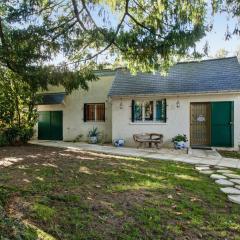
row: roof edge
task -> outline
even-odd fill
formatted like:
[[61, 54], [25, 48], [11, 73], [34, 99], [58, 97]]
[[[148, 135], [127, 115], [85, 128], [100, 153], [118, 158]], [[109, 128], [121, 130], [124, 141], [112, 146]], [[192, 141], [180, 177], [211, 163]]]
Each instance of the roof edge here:
[[161, 95], [162, 96], [176, 96], [183, 95], [185, 96], [190, 95], [188, 96], [197, 95], [202, 95], [207, 94], [205, 95], [216, 94], [220, 94], [224, 93], [229, 94], [239, 93], [240, 95], [240, 90], [224, 90], [220, 91], [214, 91], [190, 92], [186, 92], [168, 93], [158, 93], [140, 94], [136, 94], [120, 95], [116, 95], [108, 94], [109, 97], [114, 98], [112, 97], [119, 98], [137, 97], [144, 97], [157, 96]]

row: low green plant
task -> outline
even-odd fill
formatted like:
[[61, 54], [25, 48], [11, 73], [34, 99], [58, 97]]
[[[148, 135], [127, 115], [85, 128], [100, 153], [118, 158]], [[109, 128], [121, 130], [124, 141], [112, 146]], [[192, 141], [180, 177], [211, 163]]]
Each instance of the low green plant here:
[[14, 145], [23, 144], [27, 143], [31, 138], [33, 135], [33, 129], [29, 127], [20, 127], [15, 126], [8, 128], [4, 130], [3, 129], [3, 134], [2, 134], [4, 139], [3, 139], [6, 144]]
[[3, 146], [4, 146], [8, 145], [8, 142], [5, 132], [0, 132], [0, 147]]
[[35, 203], [32, 208], [32, 210], [35, 216], [44, 221], [47, 221], [52, 219], [55, 213], [55, 210], [54, 209], [47, 206], [43, 204], [37, 203]]
[[103, 131], [101, 132], [100, 132], [98, 137], [98, 141], [100, 144], [104, 144], [105, 142], [105, 135]]
[[179, 134], [178, 135], [173, 138], [172, 137], [172, 142], [182, 142], [180, 141], [187, 142], [188, 141], [187, 137], [184, 133], [183, 135]]
[[80, 142], [82, 140], [83, 136], [84, 135], [80, 134], [72, 141], [75, 142]]
[[89, 137], [99, 137], [100, 133], [101, 132], [99, 132], [97, 127], [93, 127], [93, 129], [89, 131], [88, 136]]

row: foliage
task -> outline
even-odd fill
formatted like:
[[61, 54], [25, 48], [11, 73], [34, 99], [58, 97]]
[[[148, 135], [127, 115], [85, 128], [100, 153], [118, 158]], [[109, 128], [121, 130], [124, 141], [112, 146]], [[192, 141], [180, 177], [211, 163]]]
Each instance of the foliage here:
[[[55, 73], [59, 75], [57, 81], [65, 84], [70, 92], [95, 76], [91, 74], [86, 76], [85, 73], [90, 71], [99, 64], [104, 65], [115, 60], [122, 63], [134, 72], [139, 71], [153, 71], [160, 68], [166, 69], [179, 57], [187, 55], [191, 52], [194, 56], [199, 56], [195, 50], [195, 43], [201, 39], [210, 28], [210, 23], [206, 21], [208, 8], [211, 7], [214, 14], [227, 5], [234, 15], [238, 15], [238, 3], [233, 0], [222, 1], [218, 0], [212, 0], [212, 5], [201, 0], [190, 1], [184, 0], [169, 1], [165, 0], [160, 1], [130, 0], [121, 1], [117, 0], [98, 0], [94, 1], [78, 0], [68, 0], [64, 1], [52, 0], [41, 1], [37, 0], [11, 0], [0, 3], [1, 16], [0, 21], [0, 64], [19, 74], [28, 82], [32, 82], [36, 86], [46, 87], [48, 82], [56, 78]], [[64, 56], [67, 61], [60, 64], [58, 68], [48, 66], [53, 57], [59, 55]], [[43, 62], [49, 64], [44, 66]]]
[[100, 134], [100, 132], [99, 132], [97, 127], [93, 127], [93, 129], [89, 131], [88, 136], [89, 137], [98, 137]]
[[0, 69], [0, 120], [1, 136], [0, 145], [25, 143], [32, 137], [33, 133], [33, 128], [36, 123], [38, 115], [37, 114], [37, 110], [35, 104], [38, 98], [35, 91], [30, 85], [23, 81], [18, 75], [14, 73], [10, 70], [5, 69]]
[[187, 142], [188, 141], [187, 137], [184, 133], [183, 135], [179, 134], [178, 135], [173, 138], [172, 137], [172, 142], [182, 142], [180, 141]]
[[75, 142], [80, 142], [82, 140], [83, 136], [84, 135], [80, 134], [72, 141]]
[[20, 128], [23, 126], [32, 127], [35, 125], [37, 118], [37, 111], [35, 105], [37, 98], [36, 91], [28, 84], [23, 81], [21, 77], [9, 70], [0, 69], [1, 70], [0, 75], [0, 128], [6, 128], [16, 126]]
[[215, 55], [216, 58], [222, 58], [227, 57], [229, 53], [226, 49], [222, 48], [218, 50]]
[[[209, 1], [197, 0], [192, 1], [184, 0], [171, 1], [167, 0], [123, 0], [98, 0], [94, 1], [86, 0], [67, 0], [63, 1], [55, 0], [10, 0], [0, 2], [0, 11], [1, 15], [0, 22], [0, 65], [4, 66], [23, 77], [24, 81], [31, 82], [36, 88], [40, 86], [46, 88], [49, 81], [64, 83], [65, 87], [70, 91], [82, 86], [86, 87], [86, 82], [95, 78], [91, 70], [99, 64], [100, 66], [108, 64], [115, 60], [133, 71], [151, 71], [168, 68], [174, 60], [190, 54], [196, 57], [200, 56], [195, 49], [195, 45], [206, 33], [212, 29], [212, 22], [207, 19], [209, 9], [213, 15], [222, 12], [227, 13], [231, 18], [240, 16], [240, 5], [238, 0], [213, 0]], [[68, 61], [60, 63], [58, 67], [50, 66], [54, 57], [61, 55]], [[238, 21], [233, 30], [227, 28], [226, 39], [230, 38], [233, 34], [240, 34]]]
[[1, 130], [0, 133], [0, 147], [3, 146], [5, 146], [9, 144], [8, 140], [4, 131]]

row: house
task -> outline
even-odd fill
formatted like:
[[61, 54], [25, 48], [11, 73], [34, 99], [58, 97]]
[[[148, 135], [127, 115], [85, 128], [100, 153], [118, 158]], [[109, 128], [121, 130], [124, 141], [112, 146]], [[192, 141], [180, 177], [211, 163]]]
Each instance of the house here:
[[[59, 125], [63, 132], [63, 140], [72, 140], [79, 134], [86, 136], [89, 130], [94, 126], [98, 127], [106, 136], [106, 141], [110, 141], [113, 139], [123, 138], [127, 145], [134, 145], [132, 135], [136, 133], [154, 132], [163, 134], [166, 146], [176, 134], [186, 134], [189, 140], [189, 144], [192, 146], [238, 147], [240, 132], [240, 67], [236, 57], [227, 58], [178, 63], [171, 68], [167, 76], [163, 76], [158, 73], [154, 74], [146, 73], [140, 73], [136, 75], [131, 75], [127, 70], [109, 71], [102, 72], [99, 81], [91, 83], [89, 92], [76, 91], [71, 95], [64, 97], [64, 101], [59, 104], [47, 105], [39, 106], [40, 116], [39, 125], [41, 129], [43, 116], [48, 111], [62, 111], [59, 116], [63, 114], [59, 121]], [[56, 90], [50, 94], [56, 94]], [[54, 132], [54, 125], [51, 130]], [[40, 129], [40, 139], [42, 134]], [[58, 117], [52, 116], [53, 119]]]
[[82, 135], [82, 139], [83, 141], [87, 140], [88, 133], [93, 127], [97, 127], [99, 131], [103, 133], [105, 142], [112, 142], [112, 109], [111, 100], [108, 95], [110, 89], [116, 72], [112, 70], [102, 70], [95, 73], [98, 77], [100, 79], [89, 83], [89, 90], [87, 91], [83, 90], [73, 91], [71, 95], [66, 95], [64, 92], [64, 88], [60, 87], [49, 86], [49, 91], [43, 95], [42, 103], [38, 105], [39, 119], [38, 125], [36, 127], [36, 134], [35, 138], [42, 140], [56, 140], [73, 141], [77, 136]]

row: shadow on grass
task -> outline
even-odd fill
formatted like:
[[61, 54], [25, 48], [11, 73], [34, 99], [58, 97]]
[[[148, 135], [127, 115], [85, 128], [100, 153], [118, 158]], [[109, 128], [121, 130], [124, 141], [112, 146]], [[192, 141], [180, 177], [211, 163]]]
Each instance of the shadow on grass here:
[[[30, 227], [34, 234], [47, 234], [54, 239], [173, 239], [183, 239], [182, 236], [192, 239], [235, 239], [240, 233], [239, 207], [228, 202], [225, 195], [220, 192], [218, 186], [205, 175], [201, 175], [190, 165], [167, 161], [148, 160], [137, 158], [116, 157], [103, 154], [35, 146], [26, 146], [18, 148], [5, 148], [0, 154], [0, 161], [9, 158], [17, 158], [22, 160], [14, 162], [10, 166], [1, 168], [0, 184], [5, 192], [2, 196], [2, 205], [6, 212], [5, 219], [11, 218], [15, 221], [13, 216], [19, 216], [18, 221]], [[28, 239], [36, 239], [31, 234]]]

